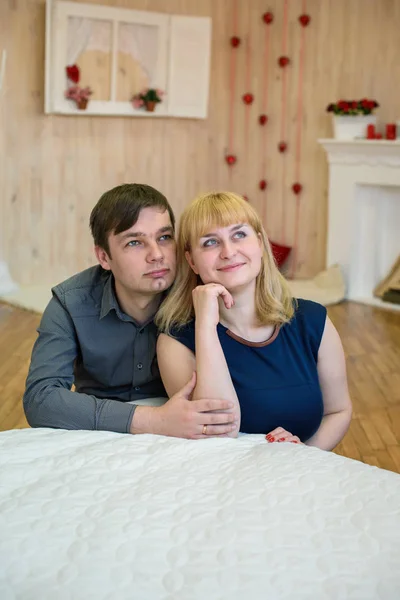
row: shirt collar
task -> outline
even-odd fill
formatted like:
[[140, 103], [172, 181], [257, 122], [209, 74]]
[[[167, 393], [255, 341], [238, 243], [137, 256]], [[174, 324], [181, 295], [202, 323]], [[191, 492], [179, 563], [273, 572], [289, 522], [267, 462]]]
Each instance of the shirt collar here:
[[[149, 319], [143, 324], [139, 325], [128, 315], [121, 311], [115, 292], [114, 282], [114, 278], [111, 272], [108, 276], [104, 286], [101, 304], [100, 319], [104, 318], [111, 310], [115, 310], [116, 313], [120, 320], [125, 321], [131, 322], [140, 328], [144, 328], [153, 322], [154, 316]], [[166, 296], [164, 292], [162, 299]]]
[[115, 295], [114, 286], [114, 279], [112, 273], [110, 273], [105, 283], [103, 291], [101, 304], [100, 319], [104, 318], [113, 308], [121, 319], [121, 312]]

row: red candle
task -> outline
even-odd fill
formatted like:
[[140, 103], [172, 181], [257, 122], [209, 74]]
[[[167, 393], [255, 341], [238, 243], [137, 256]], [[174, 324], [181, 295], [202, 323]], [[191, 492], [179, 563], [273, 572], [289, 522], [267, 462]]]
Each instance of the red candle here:
[[396, 124], [394, 123], [390, 123], [386, 124], [386, 139], [391, 140], [395, 140], [396, 138]]
[[375, 129], [375, 125], [373, 124], [368, 124], [367, 127], [367, 139], [375, 139], [376, 135]]

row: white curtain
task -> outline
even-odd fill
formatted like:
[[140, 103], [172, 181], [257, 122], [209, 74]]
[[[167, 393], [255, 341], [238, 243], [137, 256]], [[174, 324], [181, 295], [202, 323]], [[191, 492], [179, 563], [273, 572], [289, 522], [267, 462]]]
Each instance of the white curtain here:
[[118, 51], [129, 55], [141, 65], [151, 85], [156, 85], [155, 78], [156, 74], [158, 47], [158, 28], [155, 26], [151, 26], [133, 23], [122, 23], [119, 25], [118, 38]]
[[111, 53], [111, 22], [107, 21], [77, 17], [70, 17], [68, 21], [67, 46], [67, 64], [71, 65], [75, 64], [79, 56], [86, 50], [97, 50], [107, 53]]

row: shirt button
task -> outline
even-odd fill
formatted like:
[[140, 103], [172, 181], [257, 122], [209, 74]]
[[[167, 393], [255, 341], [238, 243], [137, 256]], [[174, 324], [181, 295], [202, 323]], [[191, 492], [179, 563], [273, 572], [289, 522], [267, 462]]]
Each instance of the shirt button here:
[[142, 363], [138, 363], [137, 365], [137, 369], [141, 370], [143, 368], [143, 364]]
[[134, 389], [135, 391], [139, 391], [140, 390], [140, 386], [135, 386]]

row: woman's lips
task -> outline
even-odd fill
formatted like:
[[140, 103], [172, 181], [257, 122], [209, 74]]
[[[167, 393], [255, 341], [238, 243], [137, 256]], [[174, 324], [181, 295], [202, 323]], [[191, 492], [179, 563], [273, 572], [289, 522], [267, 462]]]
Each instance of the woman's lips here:
[[234, 263], [236, 264], [226, 266], [218, 269], [219, 271], [228, 272], [234, 271], [239, 269], [240, 267], [244, 265], [244, 263]]

